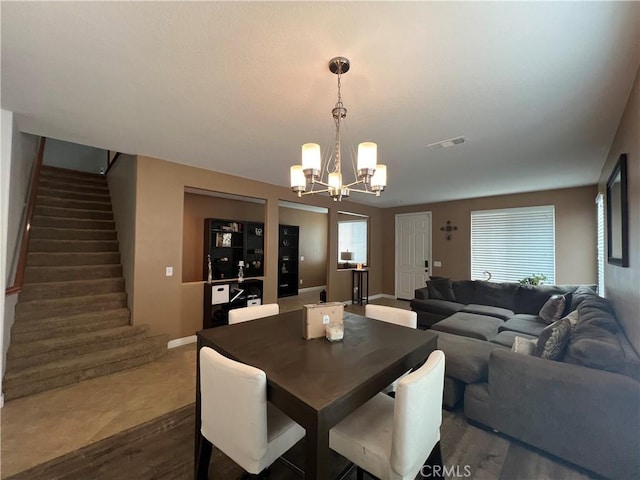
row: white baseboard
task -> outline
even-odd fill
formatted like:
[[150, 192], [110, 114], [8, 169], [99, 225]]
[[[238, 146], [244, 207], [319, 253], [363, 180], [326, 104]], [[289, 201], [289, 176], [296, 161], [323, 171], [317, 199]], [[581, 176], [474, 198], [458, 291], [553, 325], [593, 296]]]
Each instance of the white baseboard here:
[[304, 293], [316, 291], [320, 291], [324, 289], [326, 289], [326, 285], [322, 286], [320, 286], [304, 288], [301, 288], [297, 291], [300, 293]]
[[167, 346], [168, 349], [170, 349], [189, 344], [194, 343], [198, 340], [196, 335], [192, 335], [192, 336], [185, 337], [172, 340], [168, 341]]

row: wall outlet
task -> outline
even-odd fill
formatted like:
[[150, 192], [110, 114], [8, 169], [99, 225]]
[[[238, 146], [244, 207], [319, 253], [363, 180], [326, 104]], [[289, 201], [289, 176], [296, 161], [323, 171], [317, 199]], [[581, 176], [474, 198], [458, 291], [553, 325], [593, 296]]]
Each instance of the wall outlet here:
[[434, 261], [433, 264], [434, 267], [440, 267], [442, 266], [442, 262], [440, 261]]
[[168, 278], [169, 277], [173, 276], [173, 267], [169, 266], [167, 266], [165, 270], [165, 274]]
[[301, 278], [299, 281], [300, 286], [301, 285], [303, 284], [303, 280]]
[[304, 261], [304, 256], [301, 256], [300, 259], [300, 261]]

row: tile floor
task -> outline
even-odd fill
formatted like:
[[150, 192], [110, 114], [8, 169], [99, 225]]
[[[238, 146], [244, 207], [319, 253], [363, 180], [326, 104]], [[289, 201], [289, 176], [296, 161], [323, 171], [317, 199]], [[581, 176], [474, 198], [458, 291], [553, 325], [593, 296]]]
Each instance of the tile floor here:
[[[163, 358], [144, 366], [7, 402], [0, 412], [0, 478], [4, 478], [92, 443], [193, 402], [195, 393], [195, 343], [169, 350]], [[296, 297], [287, 297], [279, 300], [282, 312], [300, 308], [303, 304], [316, 302], [319, 297], [319, 290], [304, 293]], [[371, 302], [409, 309], [409, 302], [386, 298], [380, 298]], [[347, 311], [364, 314], [364, 306], [348, 306]]]

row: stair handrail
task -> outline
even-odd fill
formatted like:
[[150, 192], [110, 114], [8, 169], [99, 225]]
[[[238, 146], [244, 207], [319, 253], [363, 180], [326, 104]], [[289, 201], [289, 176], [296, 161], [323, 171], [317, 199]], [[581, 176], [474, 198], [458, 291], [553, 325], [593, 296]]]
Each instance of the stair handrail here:
[[112, 151], [108, 150], [107, 153], [107, 166], [103, 174], [106, 175], [121, 155], [121, 152], [116, 152], [112, 158], [111, 155]]
[[5, 295], [13, 295], [21, 292], [23, 285], [27, 258], [28, 248], [31, 226], [33, 219], [40, 175], [43, 159], [46, 140], [46, 137], [41, 137], [37, 155], [31, 180], [30, 188], [27, 206], [26, 217], [21, 239], [19, 256], [13, 284], [5, 289]]

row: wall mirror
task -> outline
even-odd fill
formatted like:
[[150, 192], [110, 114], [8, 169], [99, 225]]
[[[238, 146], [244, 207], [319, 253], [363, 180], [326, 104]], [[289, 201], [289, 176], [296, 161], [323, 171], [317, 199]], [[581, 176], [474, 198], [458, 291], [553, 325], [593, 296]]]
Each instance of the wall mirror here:
[[606, 196], [607, 208], [607, 243], [608, 263], [614, 265], [625, 267], [629, 266], [628, 243], [628, 208], [627, 185], [627, 159], [626, 154], [621, 154], [607, 182]]

